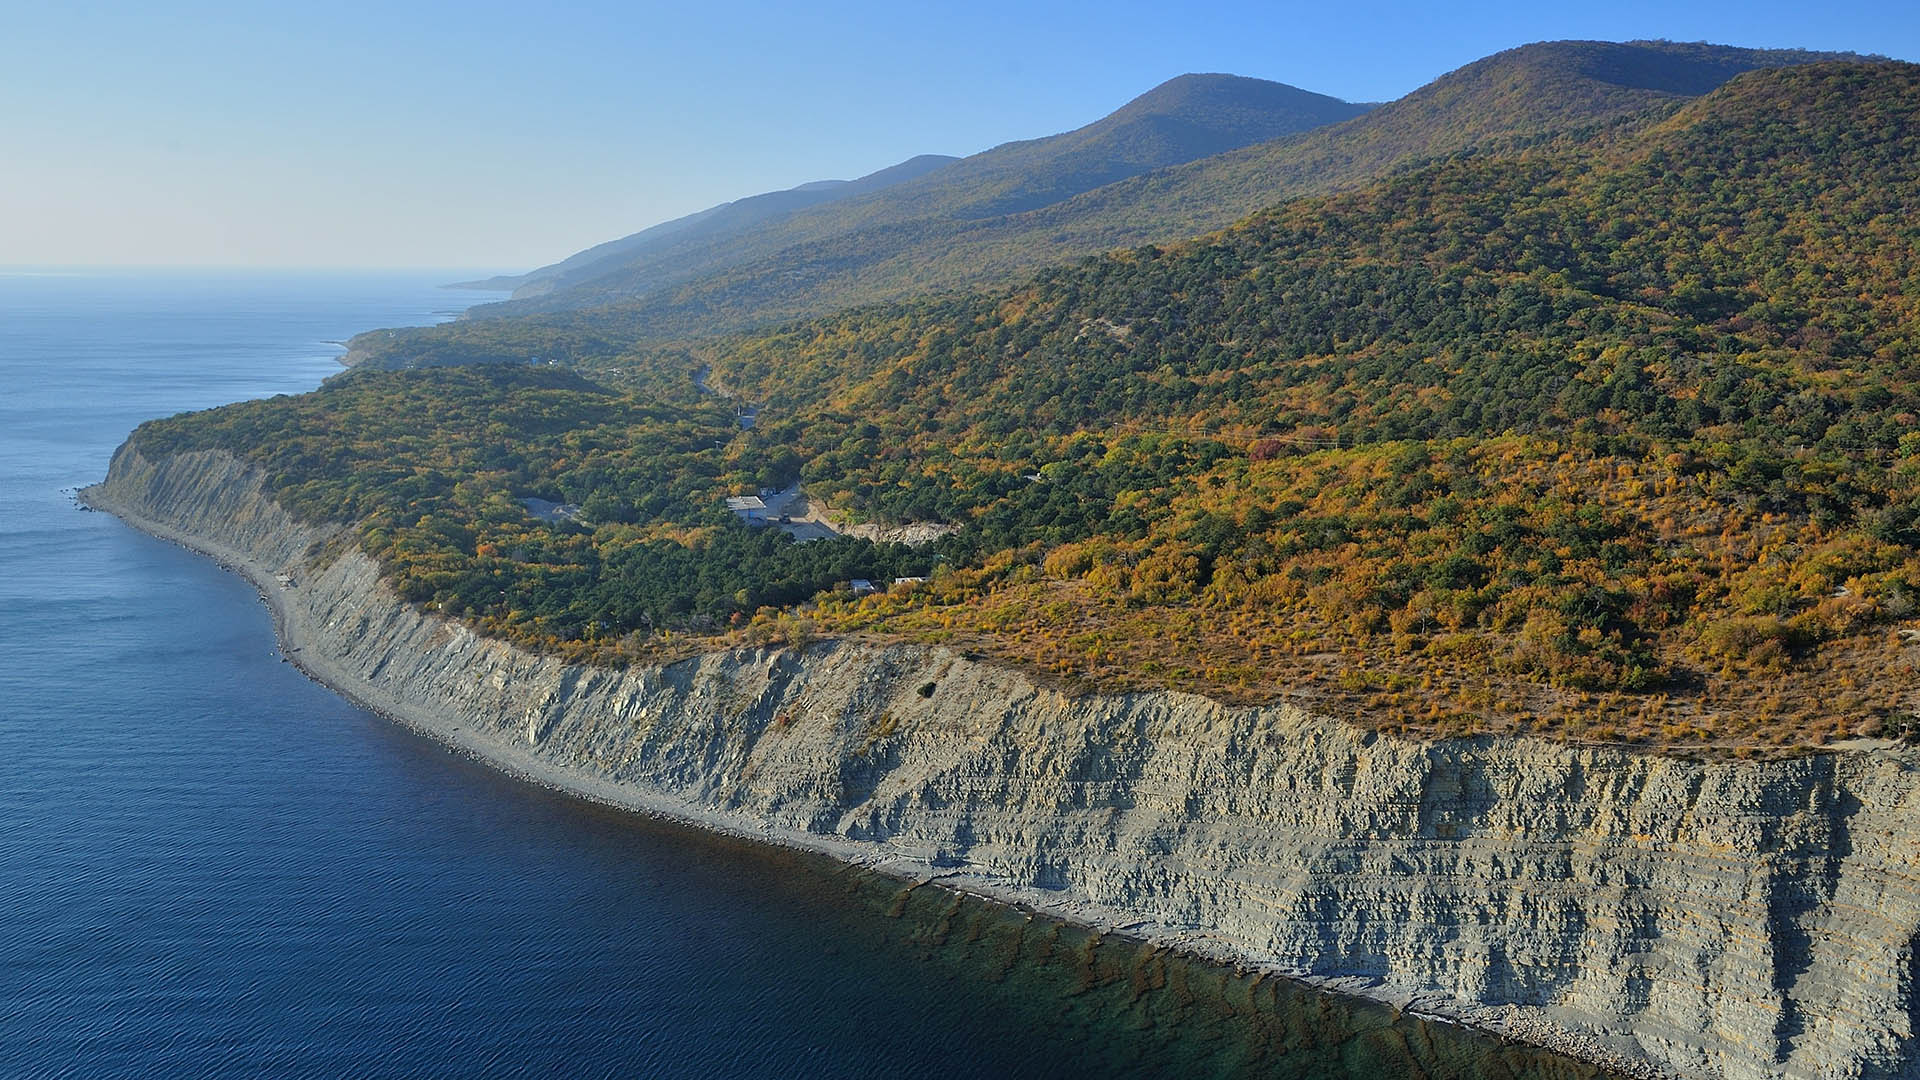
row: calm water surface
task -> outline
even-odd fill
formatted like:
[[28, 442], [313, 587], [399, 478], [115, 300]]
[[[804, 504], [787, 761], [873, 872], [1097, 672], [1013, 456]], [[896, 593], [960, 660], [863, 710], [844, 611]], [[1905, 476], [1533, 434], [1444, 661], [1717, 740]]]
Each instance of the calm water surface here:
[[1418, 1062], [1429, 1077], [1586, 1077], [1578, 1066], [1170, 957], [1150, 949], [848, 871], [813, 857], [774, 852], [605, 811], [513, 782], [344, 703], [278, 659], [266, 614], [246, 584], [199, 558], [72, 505], [68, 490], [100, 479], [112, 449], [139, 420], [250, 397], [305, 391], [336, 370], [334, 341], [370, 327], [430, 322], [479, 297], [432, 287], [460, 275], [23, 274], [0, 271], [0, 911], [0, 1076], [17, 1077], [659, 1077], [1400, 1076]]

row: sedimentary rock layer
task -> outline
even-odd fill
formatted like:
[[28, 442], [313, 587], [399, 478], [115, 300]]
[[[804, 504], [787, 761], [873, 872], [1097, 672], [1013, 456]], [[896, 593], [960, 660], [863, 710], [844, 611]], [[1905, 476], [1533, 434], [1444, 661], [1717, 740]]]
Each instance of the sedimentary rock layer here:
[[1647, 1071], [1710, 1078], [1920, 1076], [1914, 969], [1920, 930], [1920, 753], [1886, 749], [1825, 753], [1786, 761], [1709, 763], [1513, 737], [1428, 741], [1381, 736], [1286, 705], [1239, 709], [1176, 693], [1070, 696], [941, 649], [825, 642], [806, 649], [721, 652], [663, 668], [595, 669], [532, 655], [406, 605], [381, 583], [375, 564], [325, 529], [295, 523], [264, 493], [260, 476], [228, 456], [200, 452], [151, 462], [127, 447], [88, 501], [248, 569], [276, 607], [286, 648], [304, 667], [346, 694], [517, 771], [594, 796], [932, 878], [1218, 956], [1290, 972]]

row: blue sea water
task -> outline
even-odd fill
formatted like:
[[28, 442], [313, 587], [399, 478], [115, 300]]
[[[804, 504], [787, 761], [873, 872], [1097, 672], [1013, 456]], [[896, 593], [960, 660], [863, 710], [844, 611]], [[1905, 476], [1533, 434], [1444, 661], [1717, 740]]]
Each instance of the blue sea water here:
[[246, 584], [205, 560], [73, 505], [69, 490], [99, 480], [113, 449], [140, 420], [240, 399], [309, 390], [337, 368], [337, 341], [367, 327], [429, 323], [482, 296], [436, 289], [449, 274], [0, 273], [0, 1035], [0, 1077], [765, 1077], [1392, 1076], [1416, 1058], [1430, 1076], [1588, 1076], [1573, 1064], [1171, 957], [1147, 948], [847, 870], [812, 856], [772, 851], [594, 807], [513, 781], [347, 704], [279, 660], [266, 613]]

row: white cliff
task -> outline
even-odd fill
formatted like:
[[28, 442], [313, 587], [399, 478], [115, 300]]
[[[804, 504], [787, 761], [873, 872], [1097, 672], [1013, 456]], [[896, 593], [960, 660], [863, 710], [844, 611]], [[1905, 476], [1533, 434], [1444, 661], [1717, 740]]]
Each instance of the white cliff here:
[[351, 697], [525, 775], [602, 799], [836, 855], [1314, 980], [1605, 1060], [1632, 1072], [1705, 1078], [1920, 1077], [1915, 978], [1920, 928], [1920, 753], [1882, 749], [1828, 753], [1775, 762], [1703, 762], [1513, 737], [1426, 741], [1383, 736], [1290, 707], [1236, 708], [1176, 693], [1071, 697], [942, 649], [829, 642], [806, 649], [721, 652], [663, 668], [597, 669], [530, 654], [401, 603], [346, 537], [292, 521], [235, 458], [207, 452], [151, 461], [124, 447], [88, 502], [244, 568], [275, 605], [287, 651], [311, 673]]

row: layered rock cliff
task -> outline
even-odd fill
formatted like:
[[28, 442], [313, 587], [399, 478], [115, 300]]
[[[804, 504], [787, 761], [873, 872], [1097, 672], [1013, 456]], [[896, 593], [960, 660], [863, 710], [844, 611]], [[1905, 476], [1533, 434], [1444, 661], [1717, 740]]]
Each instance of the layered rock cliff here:
[[1176, 693], [1071, 697], [941, 649], [840, 643], [716, 654], [663, 668], [607, 671], [531, 655], [405, 605], [383, 586], [373, 563], [326, 531], [293, 522], [234, 458], [204, 452], [149, 462], [129, 446], [88, 501], [248, 569], [277, 608], [287, 651], [317, 676], [353, 697], [511, 768], [591, 795], [956, 884], [1215, 955], [1286, 971], [1654, 1072], [1706, 1078], [1920, 1076], [1915, 976], [1920, 935], [1920, 754], [1878, 748], [1762, 763], [1702, 762], [1521, 739], [1413, 740], [1380, 736], [1287, 706], [1239, 709]]

